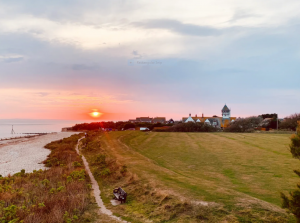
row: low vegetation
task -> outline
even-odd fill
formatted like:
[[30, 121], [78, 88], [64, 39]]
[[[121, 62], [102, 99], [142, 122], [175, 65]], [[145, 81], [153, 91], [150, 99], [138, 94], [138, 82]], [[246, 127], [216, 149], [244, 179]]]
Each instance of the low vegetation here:
[[151, 130], [155, 127], [170, 126], [174, 125], [172, 124], [166, 124], [158, 123], [154, 124], [150, 123], [135, 123], [119, 121], [117, 122], [99, 122], [85, 123], [77, 124], [71, 128], [75, 131], [86, 130], [90, 131], [95, 130], [93, 131], [98, 130], [102, 128], [107, 128], [117, 130], [126, 130], [132, 128], [141, 127], [145, 127]]
[[233, 122], [230, 123], [228, 127], [223, 130], [226, 132], [253, 132], [259, 125], [263, 120], [263, 118], [259, 116], [259, 117], [252, 116], [254, 117], [243, 118], [239, 118]]
[[163, 129], [158, 129], [154, 131], [158, 132], [214, 132], [218, 131], [218, 128], [216, 128], [208, 124], [204, 123], [196, 123], [190, 122], [188, 123], [181, 123], [174, 125], [171, 127]]
[[297, 121], [300, 121], [300, 113], [296, 113], [287, 117], [279, 124], [279, 128], [282, 129], [289, 129], [295, 131], [297, 127]]
[[90, 184], [89, 179], [84, 169], [81, 158], [77, 154], [74, 148], [80, 135], [75, 135], [68, 138], [50, 143], [45, 147], [51, 150], [51, 153], [45, 162], [44, 162], [49, 169], [36, 171], [32, 173], [26, 173], [25, 170], [11, 176], [0, 178], [0, 223], [39, 223], [43, 222], [52, 223], [60, 223], [64, 222], [69, 223], [74, 222], [91, 222], [95, 215], [92, 197], [90, 195]]

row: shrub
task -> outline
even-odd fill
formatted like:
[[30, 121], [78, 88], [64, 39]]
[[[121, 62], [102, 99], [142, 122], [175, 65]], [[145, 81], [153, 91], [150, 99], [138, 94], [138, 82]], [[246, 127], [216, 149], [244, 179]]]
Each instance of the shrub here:
[[[293, 213], [297, 220], [297, 222], [300, 222], [300, 187], [298, 183], [298, 188], [295, 190], [289, 193], [289, 196], [287, 196], [283, 193], [281, 193], [282, 202], [282, 206], [283, 208], [287, 208], [291, 213]], [[300, 160], [300, 121], [297, 130], [297, 134], [293, 134], [291, 137], [290, 152], [291, 152], [293, 157], [299, 160]], [[300, 170], [294, 170], [294, 171], [300, 178]]]
[[[74, 222], [83, 222], [83, 214], [92, 202], [90, 196], [89, 178], [86, 178], [85, 170], [81, 167], [75, 168], [72, 164], [81, 162], [80, 155], [79, 157], [74, 148], [79, 137], [77, 136], [71, 136], [69, 138], [53, 142], [46, 146], [51, 149], [51, 153], [45, 162], [52, 166], [50, 169], [43, 171], [44, 170], [33, 171], [33, 173], [27, 173], [23, 170], [13, 176], [4, 177], [0, 178], [0, 223], [43, 222], [53, 223], [60, 222], [66, 222], [64, 218], [64, 213], [68, 211], [68, 217]], [[64, 162], [66, 165], [62, 167], [60, 165], [56, 166], [56, 162]], [[61, 160], [66, 154], [67, 160]], [[66, 152], [63, 157], [59, 154]], [[70, 183], [67, 179], [71, 179]]]
[[79, 162], [75, 161], [73, 164], [74, 167], [81, 167], [83, 165]]
[[218, 129], [210, 125], [203, 123], [196, 123], [190, 122], [188, 123], [182, 123], [175, 125], [174, 125], [169, 128], [156, 130], [154, 131], [161, 132], [216, 132]]
[[259, 126], [259, 125], [262, 121], [263, 120], [262, 117], [257, 117], [253, 116], [253, 117], [244, 118], [240, 118], [236, 120], [235, 121], [230, 123], [228, 127], [224, 129], [224, 131], [229, 132], [250, 132], [254, 131], [255, 128]]
[[281, 122], [280, 121], [279, 128], [282, 129], [290, 129], [294, 131], [296, 130], [297, 126], [297, 121], [299, 121], [300, 119], [300, 113], [296, 113], [287, 117]]
[[127, 168], [126, 164], [125, 166], [124, 164], [121, 168], [120, 172], [124, 177], [128, 171]]

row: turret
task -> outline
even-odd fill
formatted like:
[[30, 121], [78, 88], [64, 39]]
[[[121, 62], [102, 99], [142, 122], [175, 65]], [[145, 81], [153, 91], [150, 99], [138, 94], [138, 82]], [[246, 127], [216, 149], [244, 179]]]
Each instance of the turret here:
[[223, 119], [229, 119], [231, 115], [230, 114], [230, 109], [228, 108], [226, 104], [225, 104], [222, 110], [221, 109]]

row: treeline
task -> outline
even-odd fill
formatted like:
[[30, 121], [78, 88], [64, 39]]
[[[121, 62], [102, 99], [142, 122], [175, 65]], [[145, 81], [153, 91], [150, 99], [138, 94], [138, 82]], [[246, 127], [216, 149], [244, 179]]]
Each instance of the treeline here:
[[236, 121], [230, 123], [228, 127], [223, 130], [226, 132], [253, 132], [259, 125], [263, 120], [264, 119], [260, 116], [256, 117], [257, 116], [251, 116], [253, 117], [243, 118], [239, 118], [235, 120]]
[[165, 129], [156, 129], [153, 131], [162, 132], [214, 132], [218, 131], [218, 129], [210, 125], [203, 123], [194, 123], [190, 122], [188, 123], [180, 123], [169, 128]]
[[[278, 129], [281, 130], [287, 130], [296, 131], [297, 125], [297, 121], [299, 121], [300, 119], [300, 113], [296, 114], [294, 114], [287, 117], [282, 121], [278, 120], [278, 124], [277, 121], [277, 114], [265, 114], [263, 115], [244, 118], [239, 118], [233, 122], [229, 124], [229, 126], [228, 127], [224, 129], [224, 131], [229, 132], [251, 132], [255, 131], [259, 127], [267, 129], [277, 129], [277, 123], [278, 125]], [[267, 120], [264, 119], [267, 118], [271, 118]]]
[[71, 128], [75, 131], [86, 130], [98, 130], [101, 128], [107, 128], [116, 129], [120, 131], [122, 130], [126, 130], [131, 128], [142, 127], [146, 127], [150, 129], [151, 131], [154, 127], [171, 126], [174, 124], [163, 124], [159, 123], [155, 124], [149, 123], [136, 123], [124, 122], [121, 121], [117, 122], [97, 122], [87, 123], [77, 124]]
[[281, 122], [280, 121], [279, 128], [280, 129], [289, 129], [295, 131], [296, 131], [297, 125], [297, 121], [300, 121], [300, 113], [296, 113], [287, 117]]

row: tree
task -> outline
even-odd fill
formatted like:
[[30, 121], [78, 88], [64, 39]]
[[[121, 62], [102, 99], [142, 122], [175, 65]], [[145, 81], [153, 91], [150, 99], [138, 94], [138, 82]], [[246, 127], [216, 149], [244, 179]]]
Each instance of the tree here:
[[229, 132], [249, 132], [254, 131], [255, 128], [259, 125], [262, 120], [262, 117], [258, 117], [252, 116], [254, 117], [240, 118], [239, 118], [233, 122], [230, 123], [228, 127], [224, 129], [224, 131]]
[[[298, 188], [295, 190], [289, 193], [289, 196], [287, 196], [283, 193], [281, 193], [282, 202], [282, 206], [283, 208], [287, 208], [290, 212], [294, 214], [297, 220], [297, 223], [300, 223], [300, 184], [297, 185]], [[296, 133], [291, 136], [290, 151], [292, 154], [293, 158], [300, 160], [300, 121], [298, 121], [297, 135]], [[294, 171], [300, 178], [300, 170], [294, 170]]]
[[299, 121], [300, 119], [300, 113], [296, 113], [287, 117], [279, 124], [279, 128], [282, 129], [290, 129], [294, 131], [296, 130], [297, 126], [297, 121]]
[[126, 125], [125, 123], [124, 130], [126, 130], [131, 128], [135, 128], [135, 124], [131, 123], [127, 123]]

